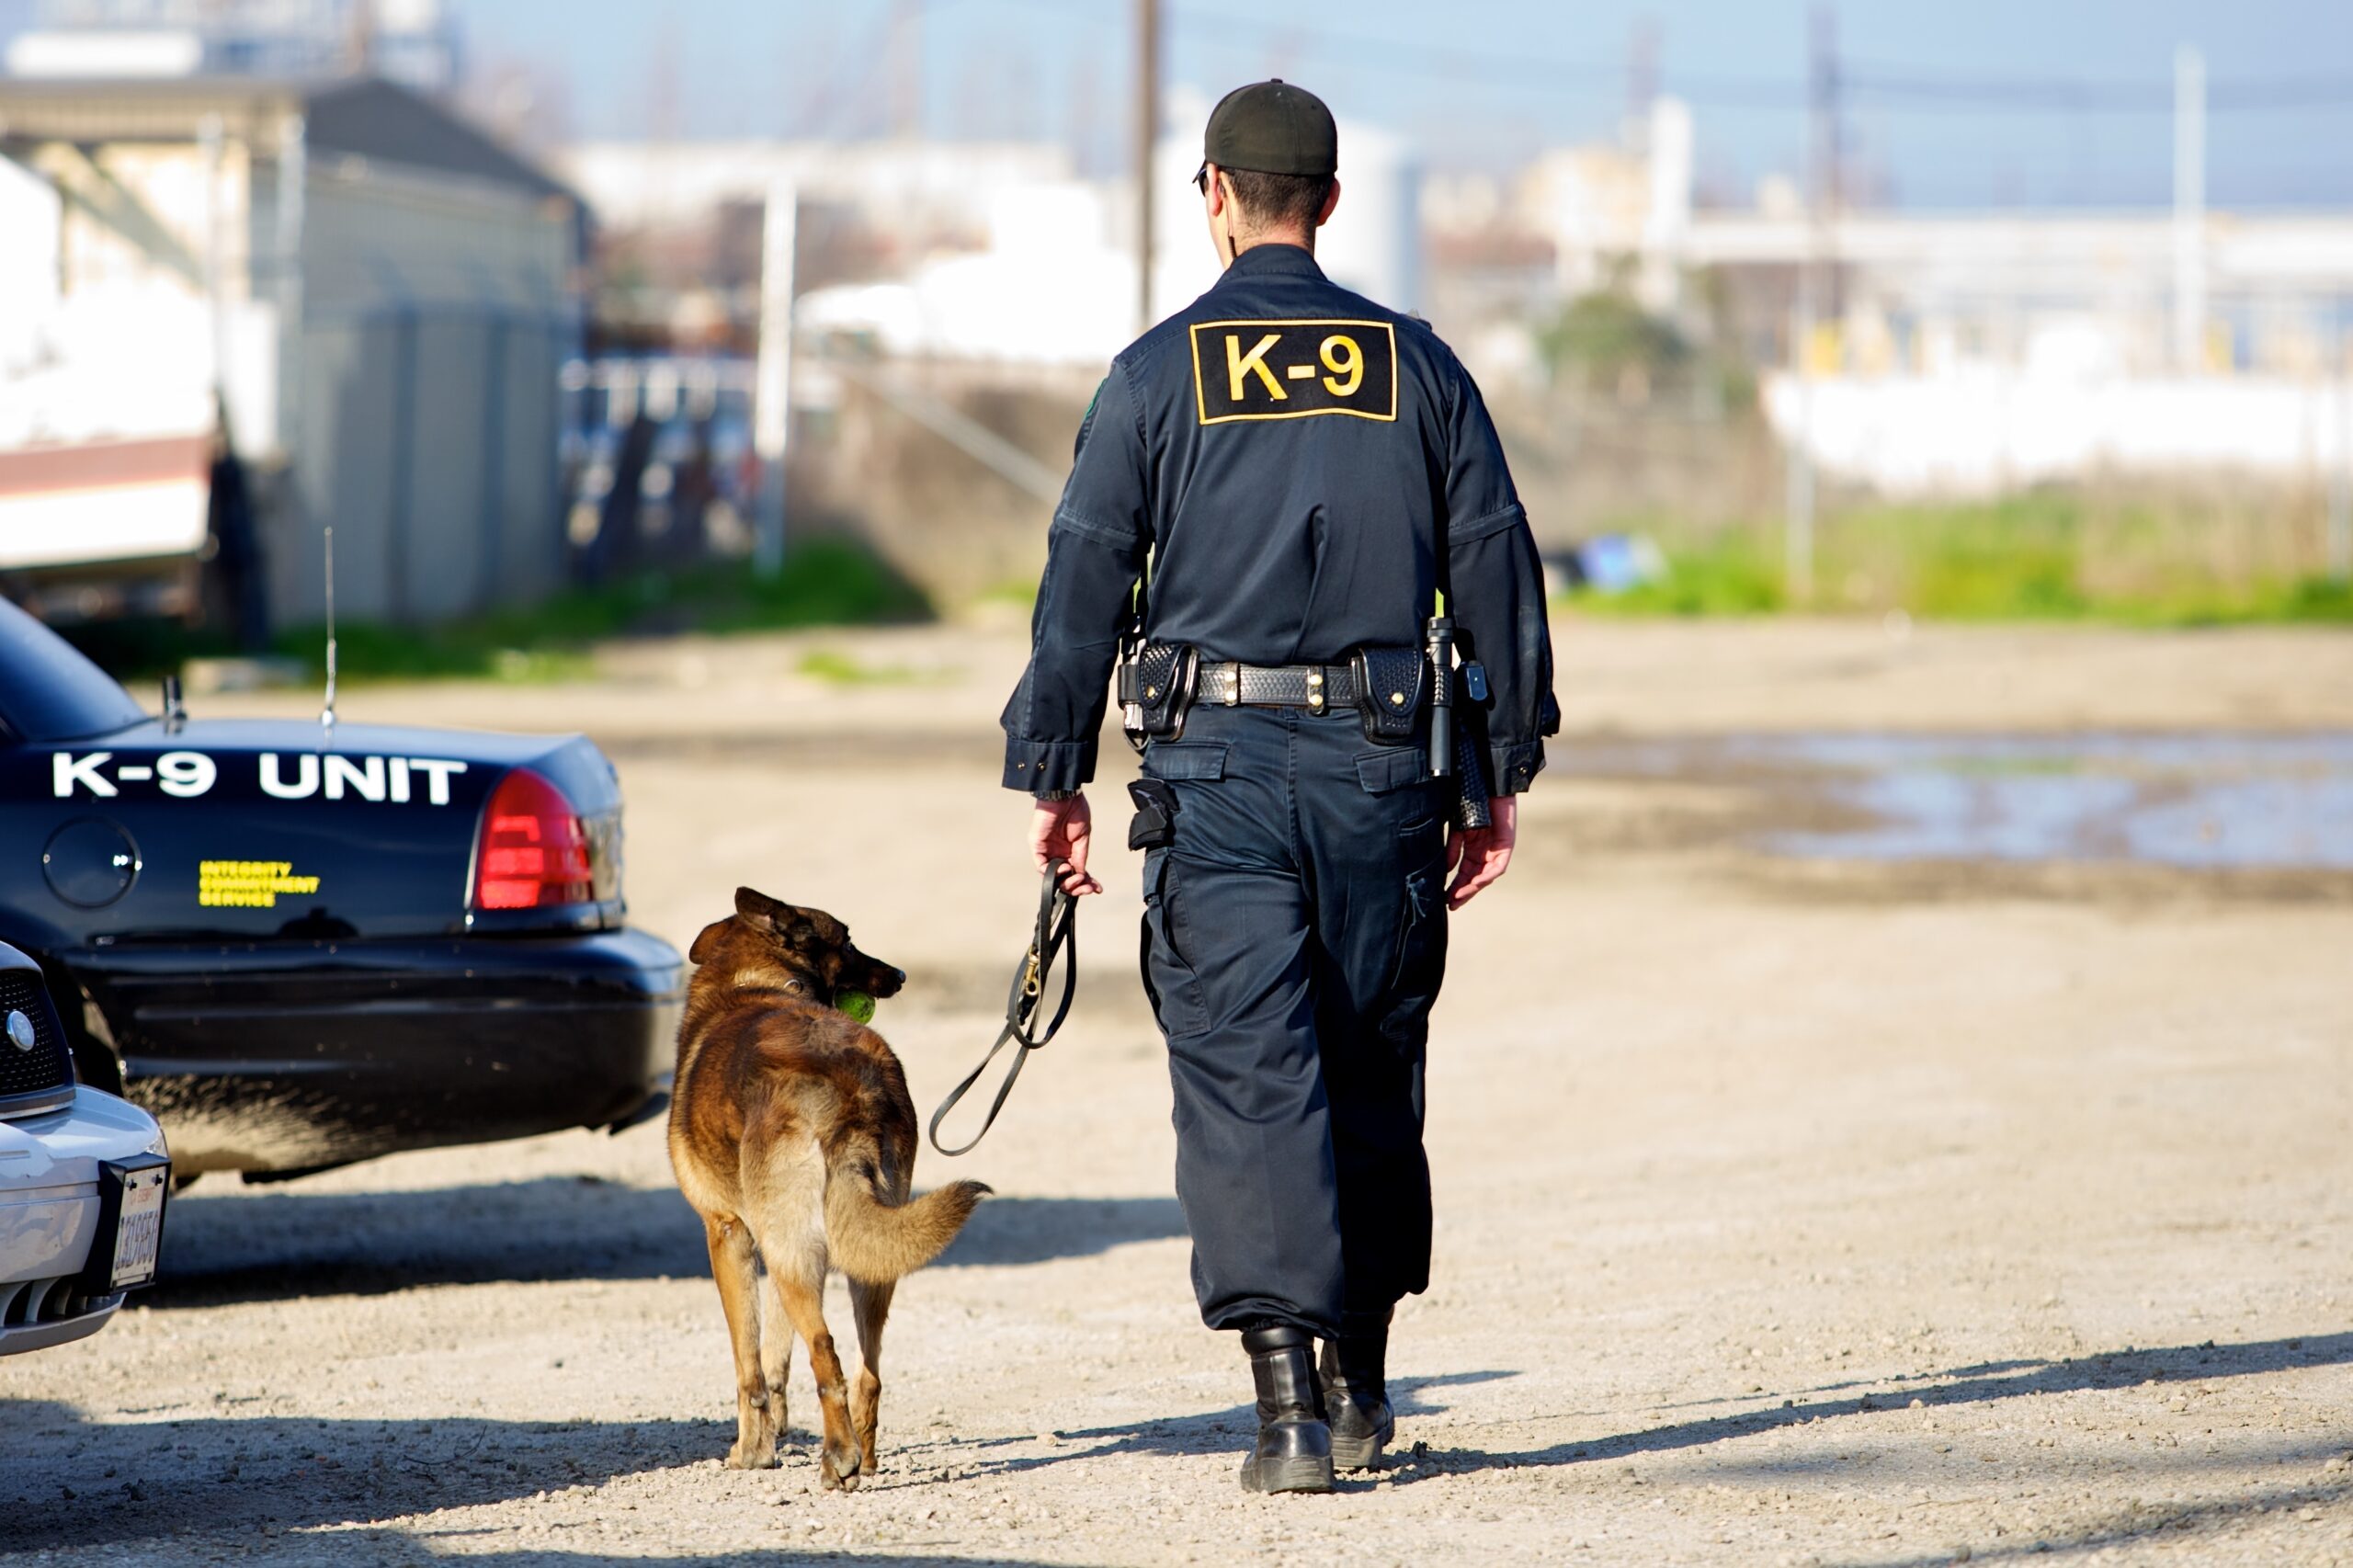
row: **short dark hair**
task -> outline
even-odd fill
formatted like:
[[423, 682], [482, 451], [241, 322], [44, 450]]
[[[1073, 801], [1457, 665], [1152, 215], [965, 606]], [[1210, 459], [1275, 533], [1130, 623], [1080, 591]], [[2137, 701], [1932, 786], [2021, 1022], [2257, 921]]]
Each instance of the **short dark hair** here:
[[1233, 185], [1233, 194], [1245, 218], [1256, 226], [1313, 227], [1334, 184], [1330, 176], [1277, 174], [1253, 170], [1229, 169], [1223, 171]]

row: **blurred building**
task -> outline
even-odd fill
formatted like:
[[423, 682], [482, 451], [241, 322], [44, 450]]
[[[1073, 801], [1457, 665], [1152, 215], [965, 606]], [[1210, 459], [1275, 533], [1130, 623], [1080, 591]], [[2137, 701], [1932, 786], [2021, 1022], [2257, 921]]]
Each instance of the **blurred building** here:
[[456, 29], [439, 0], [44, 0], [37, 25], [14, 39], [6, 55], [8, 74], [87, 81], [155, 76], [252, 75], [313, 79], [357, 72], [369, 72], [432, 95], [454, 86], [460, 63]]
[[[799, 321], [820, 339], [853, 337], [883, 353], [1015, 363], [1100, 366], [1136, 335], [1133, 181], [1078, 179], [1067, 147], [1057, 143], [900, 141], [849, 142], [672, 142], [583, 144], [559, 161], [600, 215], [608, 293], [599, 314], [643, 333], [667, 330], [671, 342], [710, 338], [715, 318], [739, 348], [748, 349], [758, 304], [760, 212], [772, 194], [790, 193], [800, 207]], [[1319, 256], [1336, 280], [1404, 310], [1424, 304], [1418, 165], [1403, 140], [1371, 127], [1342, 123], [1344, 201], [1319, 241]], [[1176, 93], [1154, 161], [1154, 311], [1169, 314], [1210, 287], [1220, 271], [1191, 183], [1208, 105], [1198, 94]], [[656, 284], [642, 301], [628, 290]]]
[[[354, 618], [411, 623], [541, 594], [560, 580], [563, 552], [556, 465], [560, 365], [577, 349], [585, 212], [567, 188], [410, 89], [375, 78], [317, 83], [201, 76], [107, 80], [0, 79], [0, 258], [10, 296], [0, 320], [0, 462], [35, 478], [0, 482], [0, 566], [51, 576], [114, 558], [128, 564], [205, 536], [201, 489], [191, 521], [182, 455], [222, 426], [242, 464], [271, 610], [278, 621], [316, 619], [323, 611], [322, 529], [335, 528], [339, 608]], [[180, 483], [142, 490], [120, 481], [167, 468]]]
[[[2353, 329], [2353, 215], [2214, 213], [2200, 215], [2186, 238], [2196, 263], [2184, 267], [2185, 226], [2173, 214], [1998, 213], [1951, 216], [1865, 210], [1810, 225], [1801, 214], [1706, 214], [1696, 221], [1686, 249], [1690, 266], [1712, 269], [1734, 289], [1759, 357], [1782, 367], [1765, 384], [1767, 412], [1786, 440], [1802, 443], [1833, 473], [1890, 492], [1987, 494], [2102, 471], [2153, 472], [2201, 470], [2311, 480], [2348, 461], [2346, 378]], [[1794, 296], [1807, 260], [1821, 269], [1825, 309], [1807, 341], [1793, 342]], [[2184, 344], [2182, 320], [2199, 324]]]
[[[1440, 318], [1479, 369], [1540, 381], [1542, 327], [1579, 294], [1616, 293], [1721, 354], [1763, 369], [1764, 407], [1776, 430], [1835, 474], [1893, 491], [1993, 491], [2100, 470], [2234, 469], [2298, 478], [2346, 461], [2346, 380], [2353, 311], [2353, 214], [2139, 211], [1912, 212], [1861, 205], [1813, 213], [1786, 177], [1762, 181], [1753, 208], [1706, 207], [1695, 199], [1692, 116], [1682, 103], [1662, 97], [1618, 141], [1547, 151], [1514, 176], [1452, 176], [1432, 181], [1427, 201], [1439, 267]], [[1817, 290], [1809, 319], [1800, 313], [1809, 270]]]

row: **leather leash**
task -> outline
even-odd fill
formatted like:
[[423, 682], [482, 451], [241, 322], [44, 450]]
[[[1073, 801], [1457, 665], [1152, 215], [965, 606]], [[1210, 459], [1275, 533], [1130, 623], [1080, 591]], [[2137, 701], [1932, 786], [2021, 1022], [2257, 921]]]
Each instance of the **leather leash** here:
[[[1063, 1025], [1075, 995], [1075, 900], [1061, 887], [1062, 878], [1072, 869], [1066, 860], [1056, 859], [1044, 872], [1033, 938], [1009, 988], [1004, 1027], [979, 1064], [954, 1087], [933, 1113], [926, 1134], [942, 1155], [957, 1157], [975, 1148], [990, 1130], [1009, 1096], [1029, 1053], [1046, 1046]], [[978, 1133], [968, 1142], [951, 1149], [940, 1142], [939, 1130], [944, 1119], [969, 1093], [1008, 1043], [1018, 1045]], [[1061, 969], [1061, 996], [1050, 1018], [1040, 1030], [1038, 1021], [1043, 1000], [1058, 965]]]

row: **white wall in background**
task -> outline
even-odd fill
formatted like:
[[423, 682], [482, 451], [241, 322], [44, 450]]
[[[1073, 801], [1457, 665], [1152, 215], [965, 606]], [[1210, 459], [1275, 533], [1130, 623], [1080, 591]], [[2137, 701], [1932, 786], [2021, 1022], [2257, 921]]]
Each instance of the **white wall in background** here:
[[2249, 376], [2144, 379], [2036, 375], [1985, 366], [1938, 377], [1816, 377], [1809, 407], [1793, 375], [1769, 377], [1763, 392], [1768, 419], [1783, 441], [1802, 441], [1824, 472], [1894, 494], [1984, 494], [2107, 469], [2145, 472], [2221, 469], [2286, 478], [2322, 476], [2348, 460], [2347, 392], [2342, 383]]

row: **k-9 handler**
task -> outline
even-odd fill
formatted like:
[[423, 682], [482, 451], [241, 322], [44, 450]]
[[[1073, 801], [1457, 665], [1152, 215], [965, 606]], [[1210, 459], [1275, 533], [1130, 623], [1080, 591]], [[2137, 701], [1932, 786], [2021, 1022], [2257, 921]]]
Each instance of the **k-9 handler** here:
[[1193, 1278], [1205, 1323], [1240, 1332], [1253, 1366], [1261, 1430], [1241, 1478], [1250, 1491], [1328, 1491], [1338, 1469], [1372, 1468], [1394, 1429], [1383, 1380], [1392, 1308], [1427, 1285], [1432, 1199], [1422, 1139], [1427, 1024], [1444, 973], [1448, 916], [1505, 872], [1516, 837], [1516, 796], [1534, 779], [1557, 718], [1540, 562], [1495, 432], [1470, 375], [1427, 326], [1327, 281], [1313, 251], [1339, 199], [1336, 124], [1314, 96], [1277, 80], [1237, 88], [1211, 115], [1198, 184], [1224, 275], [1207, 293], [1118, 355], [1081, 426], [1073, 472], [1052, 520], [1028, 670], [1006, 710], [1006, 785], [1037, 797], [1031, 840], [1040, 866], [1068, 859], [1067, 890], [1091, 893], [1089, 781], [1116, 661], [1128, 729], [1147, 740], [1131, 844], [1146, 849], [1144, 983], [1169, 1049], [1177, 1140], [1176, 1188], [1194, 1245]]

